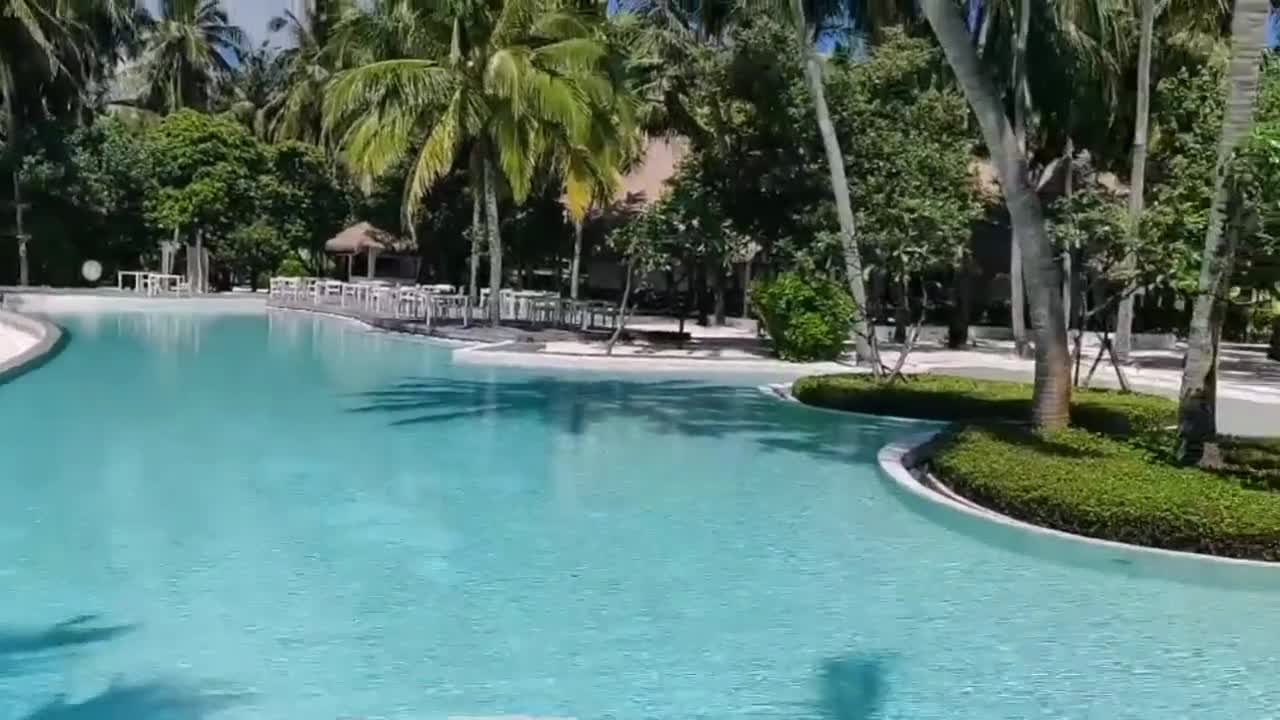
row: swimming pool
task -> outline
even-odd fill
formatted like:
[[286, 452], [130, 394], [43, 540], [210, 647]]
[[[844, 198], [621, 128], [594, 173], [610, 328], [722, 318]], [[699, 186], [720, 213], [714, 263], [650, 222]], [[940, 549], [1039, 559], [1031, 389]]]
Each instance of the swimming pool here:
[[1144, 562], [1055, 541], [1029, 549], [978, 528], [956, 528], [907, 503], [878, 473], [875, 452], [919, 425], [813, 411], [766, 398], [749, 382], [732, 383], [456, 367], [445, 348], [369, 332], [348, 322], [288, 315], [98, 314], [57, 317], [73, 338], [63, 355], [0, 390], [0, 718], [103, 720], [346, 718], [426, 719], [507, 714], [599, 718], [1021, 719], [1026, 718], [1269, 718], [1280, 712], [1280, 583], [1235, 585], [1148, 571]]

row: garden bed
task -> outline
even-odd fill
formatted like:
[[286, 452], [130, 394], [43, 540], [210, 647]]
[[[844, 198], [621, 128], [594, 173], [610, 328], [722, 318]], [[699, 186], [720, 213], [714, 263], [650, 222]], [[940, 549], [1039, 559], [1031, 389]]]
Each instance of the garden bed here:
[[833, 409], [955, 422], [959, 429], [936, 450], [929, 466], [942, 483], [977, 503], [1024, 521], [1080, 535], [1147, 546], [1232, 557], [1280, 561], [1280, 440], [1222, 438], [1225, 467], [1216, 472], [1174, 465], [1176, 403], [1163, 397], [1102, 390], [1077, 390], [1073, 396], [1071, 429], [1048, 433], [1033, 432], [1021, 423], [1030, 415], [1031, 385], [930, 375], [886, 385], [862, 374], [809, 377], [796, 382], [792, 391], [800, 402]]

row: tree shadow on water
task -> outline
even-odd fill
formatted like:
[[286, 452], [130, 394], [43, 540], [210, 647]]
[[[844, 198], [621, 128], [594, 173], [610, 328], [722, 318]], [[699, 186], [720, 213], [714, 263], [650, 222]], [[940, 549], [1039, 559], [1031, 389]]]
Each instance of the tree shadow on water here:
[[202, 720], [245, 700], [248, 696], [240, 693], [214, 692], [181, 684], [162, 681], [133, 684], [113, 684], [105, 690], [84, 700], [70, 702], [64, 697], [60, 697], [23, 716], [22, 720]]
[[818, 707], [818, 717], [828, 720], [870, 720], [879, 716], [887, 690], [885, 679], [886, 665], [884, 658], [846, 657], [829, 659], [823, 663], [819, 676], [820, 689]]
[[816, 674], [816, 699], [810, 702], [784, 703], [761, 713], [749, 713], [748, 717], [760, 717], [779, 720], [876, 720], [881, 717], [888, 689], [887, 679], [888, 659], [882, 656], [847, 655], [828, 659], [821, 664]]
[[103, 624], [97, 614], [85, 614], [45, 627], [38, 628], [0, 627], [0, 674], [14, 674], [59, 653], [73, 652], [87, 646], [109, 641], [133, 631], [136, 626], [131, 624]]
[[86, 614], [71, 618], [48, 627], [38, 629], [0, 628], [0, 656], [41, 652], [79, 646], [106, 641], [134, 630], [133, 624], [107, 625], [99, 623], [100, 615]]
[[886, 433], [911, 427], [903, 421], [865, 416], [840, 416], [784, 403], [751, 387], [735, 387], [680, 380], [642, 382], [619, 380], [562, 380], [547, 377], [488, 381], [415, 377], [375, 390], [352, 394], [350, 413], [387, 415], [393, 427], [411, 427], [476, 419], [533, 419], [572, 436], [586, 433], [594, 424], [620, 419], [640, 423], [653, 433], [698, 438], [749, 437], [766, 449], [804, 453], [844, 462], [873, 460]]

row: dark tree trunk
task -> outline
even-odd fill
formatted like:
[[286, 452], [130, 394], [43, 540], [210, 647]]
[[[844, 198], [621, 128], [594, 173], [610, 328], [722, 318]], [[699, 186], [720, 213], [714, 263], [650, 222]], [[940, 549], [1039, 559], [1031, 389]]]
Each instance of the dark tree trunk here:
[[908, 288], [908, 279], [904, 276], [899, 282], [893, 285], [894, 316], [895, 324], [893, 342], [900, 344], [905, 343], [907, 338], [907, 329], [910, 322], [910, 314]]
[[1280, 315], [1274, 319], [1272, 325], [1268, 356], [1270, 359], [1280, 361]]
[[486, 155], [484, 159], [484, 191], [486, 210], [486, 228], [489, 240], [490, 258], [489, 288], [490, 294], [489, 318], [492, 325], [497, 326], [501, 324], [501, 300], [500, 295], [502, 283], [502, 249], [499, 220], [499, 213], [496, 189], [497, 180], [492, 159]]
[[948, 289], [950, 308], [948, 332], [948, 347], [952, 349], [959, 349], [965, 347], [968, 343], [968, 336], [971, 308], [971, 281], [968, 257], [958, 262], [954, 270], [953, 281]]
[[726, 282], [725, 271], [722, 264], [718, 263], [714, 269], [713, 282], [714, 310], [714, 324], [719, 327], [725, 326], [726, 322]]

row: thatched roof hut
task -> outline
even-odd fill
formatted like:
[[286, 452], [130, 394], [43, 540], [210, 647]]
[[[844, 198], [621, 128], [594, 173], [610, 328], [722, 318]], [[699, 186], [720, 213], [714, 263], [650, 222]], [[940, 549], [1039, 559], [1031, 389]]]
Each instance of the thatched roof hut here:
[[354, 276], [355, 257], [366, 254], [365, 271], [366, 278], [375, 278], [379, 255], [385, 258], [399, 258], [410, 262], [397, 262], [395, 270], [399, 275], [411, 274], [416, 276], [418, 260], [414, 243], [379, 228], [367, 222], [361, 222], [346, 229], [326, 242], [324, 250], [328, 253], [346, 258], [348, 280]]
[[325, 243], [325, 252], [337, 254], [351, 254], [362, 253], [370, 250], [398, 252], [409, 249], [406, 243], [395, 235], [366, 222], [361, 222], [344, 230]]

